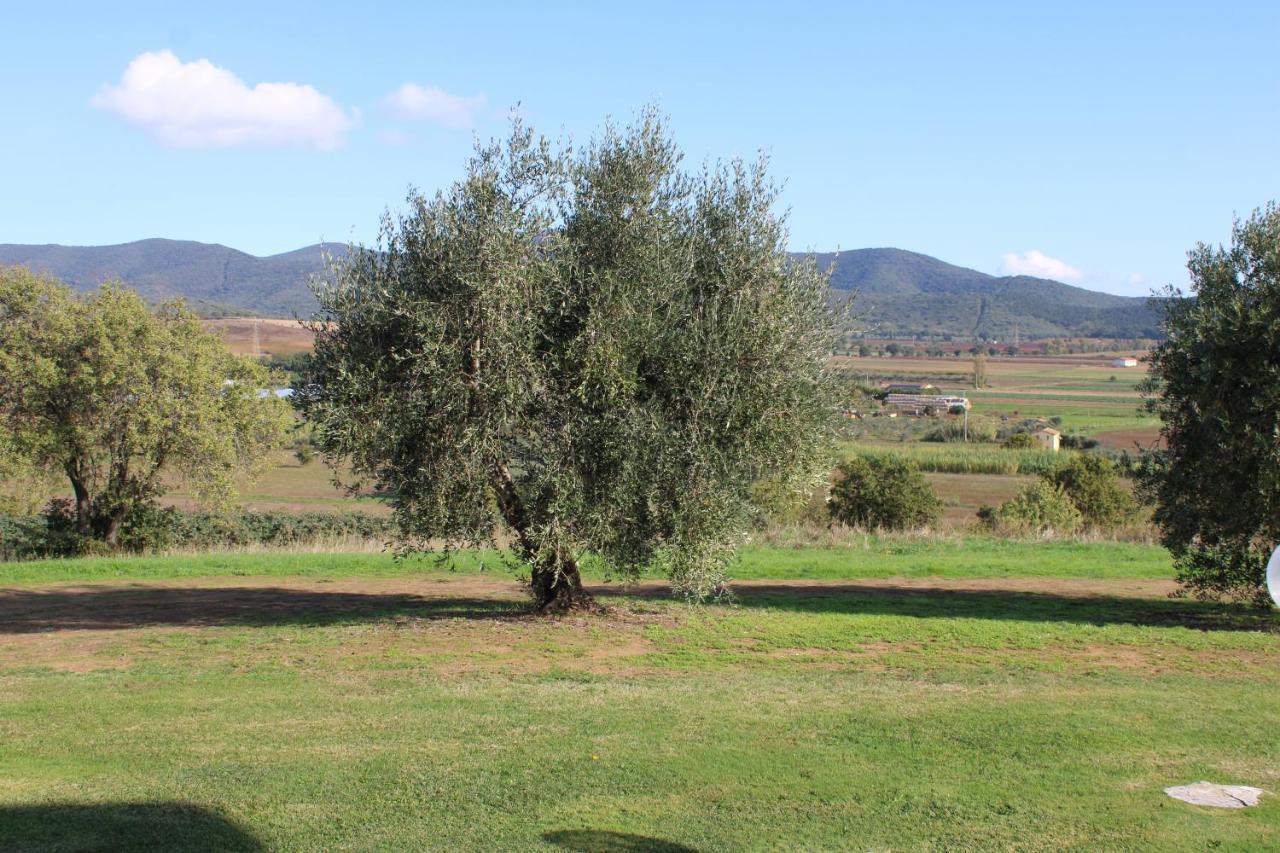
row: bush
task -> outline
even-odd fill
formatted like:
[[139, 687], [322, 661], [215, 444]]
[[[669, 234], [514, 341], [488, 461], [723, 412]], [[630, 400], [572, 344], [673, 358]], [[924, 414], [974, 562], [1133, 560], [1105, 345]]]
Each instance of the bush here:
[[1007, 449], [1034, 449], [1040, 446], [1038, 442], [1029, 432], [1018, 432], [1009, 436], [1004, 441], [1002, 446]]
[[1071, 533], [1079, 530], [1083, 523], [1082, 516], [1064, 490], [1043, 479], [1039, 479], [1025, 486], [1022, 491], [993, 511], [988, 507], [979, 510], [979, 516], [990, 526], [1017, 533]]
[[834, 520], [853, 527], [893, 530], [926, 526], [937, 521], [942, 511], [942, 503], [915, 464], [892, 456], [870, 457], [858, 456], [843, 462], [837, 469], [837, 479], [831, 490], [829, 513]]
[[1135, 508], [1133, 498], [1120, 482], [1115, 465], [1104, 457], [1074, 453], [1050, 471], [1042, 475], [1049, 483], [1062, 489], [1075, 506], [1086, 524], [1100, 528], [1116, 527], [1131, 517]]

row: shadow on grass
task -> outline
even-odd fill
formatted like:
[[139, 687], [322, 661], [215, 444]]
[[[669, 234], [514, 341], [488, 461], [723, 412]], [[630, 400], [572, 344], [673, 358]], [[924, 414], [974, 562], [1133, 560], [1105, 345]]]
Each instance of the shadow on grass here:
[[213, 811], [187, 803], [154, 803], [58, 804], [22, 806], [0, 806], [0, 852], [21, 851], [145, 851], [164, 850], [187, 851], [260, 851], [266, 847], [243, 828]]
[[680, 844], [645, 836], [602, 830], [561, 830], [544, 833], [543, 838], [549, 843], [577, 853], [696, 853], [696, 849]]
[[431, 619], [499, 619], [526, 615], [529, 609], [523, 602], [494, 599], [427, 597], [410, 594], [371, 594], [317, 591], [274, 587], [227, 587], [219, 588], [117, 587], [111, 588], [0, 591], [0, 635], [66, 630], [108, 630], [160, 626], [208, 627], [221, 625], [260, 626], [284, 624], [319, 625], [402, 616]]
[[[1217, 631], [1280, 631], [1280, 620], [1272, 613], [1238, 606], [1184, 600], [1105, 595], [1090, 595], [986, 589], [981, 590], [850, 582], [811, 584], [752, 584], [733, 587], [734, 602], [741, 607], [827, 614], [833, 613], [868, 614], [924, 618], [1002, 620], [1032, 622], [1066, 622], [1101, 626], [1115, 624], [1158, 627], [1181, 627]], [[597, 596], [663, 597], [652, 586], [634, 591], [593, 589]]]

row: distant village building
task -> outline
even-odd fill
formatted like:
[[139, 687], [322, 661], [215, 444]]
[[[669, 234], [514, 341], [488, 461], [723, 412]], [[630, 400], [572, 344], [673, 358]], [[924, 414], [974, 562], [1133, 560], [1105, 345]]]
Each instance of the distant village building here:
[[1128, 357], [1117, 357], [1112, 360], [1111, 366], [1121, 368], [1138, 367], [1138, 361], [1136, 358]]
[[1061, 432], [1050, 427], [1043, 427], [1033, 431], [1031, 434], [1042, 447], [1055, 453], [1060, 450]]

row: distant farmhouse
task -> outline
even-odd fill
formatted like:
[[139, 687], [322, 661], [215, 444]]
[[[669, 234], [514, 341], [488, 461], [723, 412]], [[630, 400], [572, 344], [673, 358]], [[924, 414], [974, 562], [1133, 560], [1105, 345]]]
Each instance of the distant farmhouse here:
[[1138, 361], [1136, 358], [1128, 357], [1116, 357], [1111, 362], [1111, 366], [1121, 368], [1138, 367]]
[[1051, 427], [1042, 427], [1031, 432], [1032, 437], [1044, 448], [1055, 453], [1060, 450], [1061, 432]]

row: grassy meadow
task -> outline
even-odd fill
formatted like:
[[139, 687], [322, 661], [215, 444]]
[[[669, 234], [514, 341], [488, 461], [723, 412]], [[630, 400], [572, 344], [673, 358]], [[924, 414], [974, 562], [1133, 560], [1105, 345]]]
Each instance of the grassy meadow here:
[[1168, 555], [1150, 546], [1110, 543], [1017, 543], [961, 537], [856, 537], [840, 548], [748, 548], [735, 570], [734, 599], [691, 609], [653, 582], [628, 587], [591, 580], [608, 613], [549, 619], [529, 616], [519, 587], [493, 556], [460, 555], [452, 570], [383, 555], [241, 554], [11, 563], [0, 574], [0, 850], [527, 849], [567, 850], [894, 849], [1273, 849], [1280, 841], [1280, 797], [1243, 812], [1196, 808], [1164, 798], [1161, 788], [1204, 778], [1280, 790], [1280, 626], [1268, 615], [1169, 598]]

